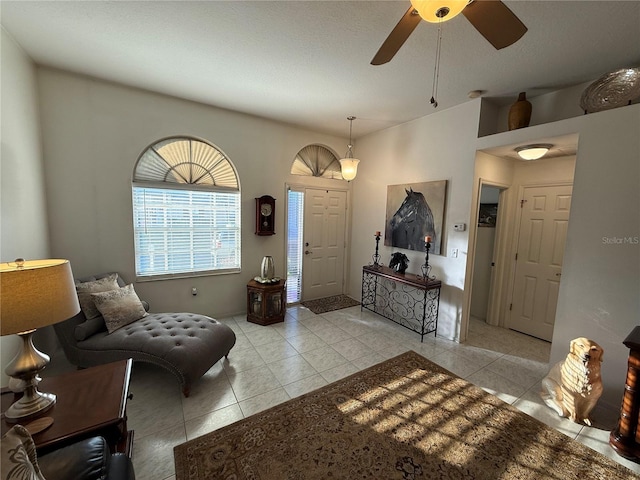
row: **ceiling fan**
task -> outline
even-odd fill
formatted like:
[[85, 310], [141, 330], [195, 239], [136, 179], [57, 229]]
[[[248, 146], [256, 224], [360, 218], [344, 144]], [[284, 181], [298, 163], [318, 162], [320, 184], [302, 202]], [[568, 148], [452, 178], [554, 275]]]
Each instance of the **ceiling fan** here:
[[411, 0], [411, 6], [391, 32], [378, 51], [371, 62], [372, 65], [381, 65], [390, 61], [405, 42], [422, 19], [432, 23], [440, 23], [451, 19], [461, 12], [477, 30], [486, 39], [497, 49], [501, 49], [514, 43], [523, 36], [528, 29], [518, 18], [501, 0]]

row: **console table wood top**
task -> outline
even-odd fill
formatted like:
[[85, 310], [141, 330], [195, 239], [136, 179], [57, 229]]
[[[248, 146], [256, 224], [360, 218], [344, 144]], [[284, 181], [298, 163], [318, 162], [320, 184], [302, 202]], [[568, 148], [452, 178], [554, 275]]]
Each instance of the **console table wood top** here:
[[378, 276], [385, 277], [397, 282], [413, 286], [420, 289], [426, 289], [441, 288], [441, 280], [430, 280], [427, 282], [420, 276], [409, 273], [401, 273], [395, 272], [392, 268], [381, 265], [376, 266], [370, 265], [362, 267], [364, 271], [374, 274]]

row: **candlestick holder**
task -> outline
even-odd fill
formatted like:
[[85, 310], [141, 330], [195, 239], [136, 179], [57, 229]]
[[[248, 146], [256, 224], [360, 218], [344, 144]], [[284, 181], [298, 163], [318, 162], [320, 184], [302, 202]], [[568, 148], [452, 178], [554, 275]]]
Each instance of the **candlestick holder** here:
[[427, 284], [431, 280], [435, 280], [436, 276], [430, 276], [431, 267], [429, 264], [429, 258], [430, 242], [425, 242], [425, 253], [426, 251], [425, 259], [425, 263], [421, 266], [422, 278]]
[[373, 261], [373, 266], [377, 268], [378, 267], [380, 266], [379, 244], [379, 241], [381, 237], [379, 232], [376, 232], [375, 237], [376, 242], [375, 253], [372, 257]]

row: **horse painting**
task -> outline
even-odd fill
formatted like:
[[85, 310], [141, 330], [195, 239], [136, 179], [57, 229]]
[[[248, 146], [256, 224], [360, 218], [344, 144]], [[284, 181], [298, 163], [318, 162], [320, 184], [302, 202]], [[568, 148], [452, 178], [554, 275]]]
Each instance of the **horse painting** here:
[[422, 192], [413, 191], [411, 187], [408, 191], [405, 187], [406, 196], [398, 209], [388, 223], [387, 230], [391, 235], [391, 245], [400, 248], [422, 251], [425, 245], [424, 240], [425, 236], [431, 236], [433, 244], [438, 245], [437, 240], [433, 214]]

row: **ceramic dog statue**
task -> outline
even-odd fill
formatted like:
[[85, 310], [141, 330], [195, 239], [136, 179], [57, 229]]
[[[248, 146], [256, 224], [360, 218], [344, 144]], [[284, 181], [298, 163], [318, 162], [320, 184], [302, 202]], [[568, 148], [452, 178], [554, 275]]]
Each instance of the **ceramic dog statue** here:
[[562, 417], [567, 417], [577, 423], [583, 423], [591, 427], [590, 413], [596, 404], [603, 391], [600, 373], [603, 356], [603, 349], [595, 342], [583, 337], [574, 339], [570, 343], [570, 351], [564, 361], [559, 362], [551, 368], [550, 372], [542, 381], [542, 387], [541, 396], [545, 403]]

